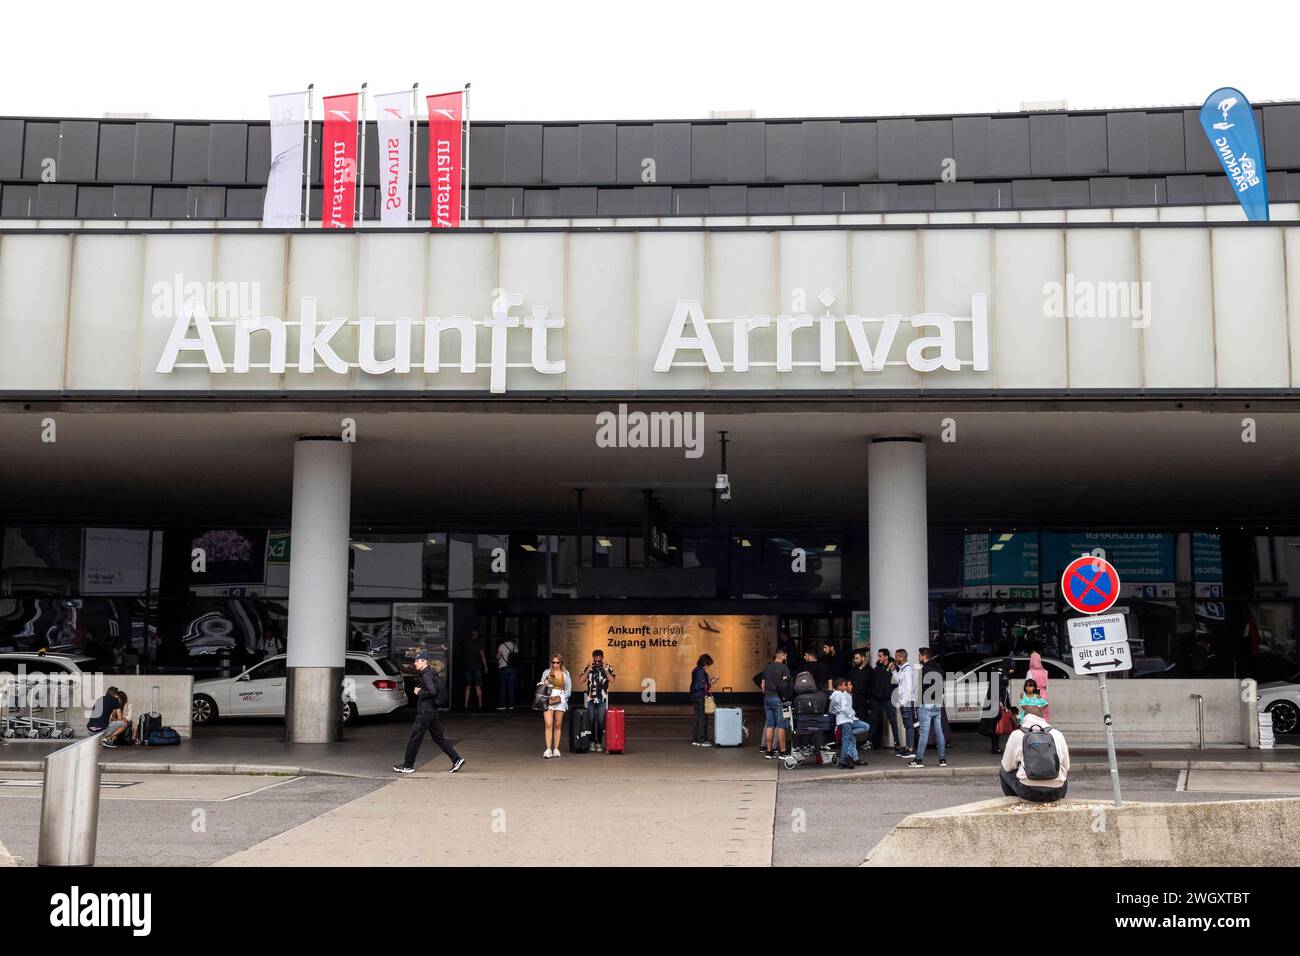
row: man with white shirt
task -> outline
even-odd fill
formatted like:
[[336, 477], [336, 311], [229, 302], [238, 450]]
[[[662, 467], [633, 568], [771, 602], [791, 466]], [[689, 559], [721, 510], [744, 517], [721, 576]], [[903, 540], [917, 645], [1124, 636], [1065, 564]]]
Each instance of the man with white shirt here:
[[897, 649], [895, 653], [895, 672], [897, 687], [899, 709], [903, 725], [903, 738], [899, 741], [900, 745], [895, 754], [904, 759], [911, 760], [915, 758], [915, 751], [919, 729], [919, 717], [916, 705], [917, 697], [916, 676], [912, 665], [908, 660], [908, 652], [904, 649]]
[[513, 636], [508, 637], [497, 646], [496, 661], [498, 669], [498, 711], [514, 710], [516, 679], [519, 657], [518, 647]]
[[1044, 718], [1042, 707], [1026, 706], [1022, 715], [1020, 728], [1011, 733], [1004, 751], [1000, 769], [1000, 782], [1004, 795], [1018, 797], [1031, 802], [1053, 802], [1066, 797], [1068, 772], [1070, 761], [1068, 747], [1062, 733], [1050, 726]]

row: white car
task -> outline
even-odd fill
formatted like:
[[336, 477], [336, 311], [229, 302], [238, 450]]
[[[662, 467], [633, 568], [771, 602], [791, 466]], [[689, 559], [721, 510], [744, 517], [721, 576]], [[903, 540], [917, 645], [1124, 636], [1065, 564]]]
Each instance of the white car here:
[[1272, 714], [1274, 734], [1295, 734], [1300, 726], [1300, 673], [1292, 676], [1289, 681], [1270, 682], [1259, 686], [1259, 712]]
[[[221, 717], [284, 717], [286, 704], [287, 660], [286, 655], [277, 655], [259, 663], [233, 678], [220, 678], [196, 681], [193, 689], [192, 720], [195, 725], [209, 724]], [[387, 714], [406, 705], [407, 701], [403, 680], [397, 667], [388, 658], [377, 658], [365, 653], [347, 652], [342, 690], [344, 723], [349, 725], [359, 717]]]
[[74, 676], [96, 669], [94, 659], [83, 655], [29, 652], [0, 652], [0, 674], [17, 675], [21, 672], [28, 675]]
[[[948, 675], [949, 683], [945, 690], [945, 704], [950, 722], [976, 722], [982, 717], [984, 704], [992, 674], [1000, 667], [1004, 657], [993, 657], [982, 661], [967, 671]], [[1011, 655], [1012, 663], [1010, 698], [1013, 706], [1017, 704], [1022, 694], [1023, 684], [1027, 678], [1029, 659], [1028, 655]], [[1049, 698], [1051, 682], [1075, 677], [1076, 673], [1071, 665], [1057, 659], [1044, 657], [1042, 663], [1048, 674]]]

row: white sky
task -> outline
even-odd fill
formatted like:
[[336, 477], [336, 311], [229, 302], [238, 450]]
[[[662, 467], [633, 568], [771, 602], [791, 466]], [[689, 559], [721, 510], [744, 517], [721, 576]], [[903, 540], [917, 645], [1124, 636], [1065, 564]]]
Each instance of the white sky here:
[[1078, 108], [1198, 103], [1219, 86], [1237, 86], [1253, 102], [1300, 98], [1299, 5], [1292, 0], [1238, 9], [1218, 3], [1096, 0], [1092, 2], [908, 0], [903, 2], [608, 0], [597, 2], [478, 0], [436, 3], [235, 0], [107, 3], [76, 1], [55, 5], [30, 3], [5, 7], [2, 115], [100, 116], [105, 112], [146, 112], [172, 118], [265, 118], [267, 94], [299, 89], [314, 80], [318, 94], [348, 92], [367, 80], [373, 93], [405, 88], [417, 80], [426, 93], [473, 83], [472, 117], [481, 120], [692, 118], [723, 109], [753, 109], [758, 116], [869, 115], [1014, 110], [1028, 100], [1064, 100]]

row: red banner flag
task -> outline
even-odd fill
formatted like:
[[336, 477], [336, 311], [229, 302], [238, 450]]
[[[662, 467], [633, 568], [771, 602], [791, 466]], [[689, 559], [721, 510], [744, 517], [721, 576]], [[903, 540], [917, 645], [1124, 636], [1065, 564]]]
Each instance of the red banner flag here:
[[462, 155], [462, 135], [464, 91], [427, 96], [429, 119], [429, 145], [428, 149], [429, 179], [432, 192], [430, 219], [432, 228], [458, 228], [461, 219]]
[[357, 173], [358, 118], [359, 94], [353, 93], [323, 98], [324, 110], [323, 136], [321, 149], [324, 196], [322, 210], [322, 224], [324, 228], [351, 228], [354, 223], [354, 214]]

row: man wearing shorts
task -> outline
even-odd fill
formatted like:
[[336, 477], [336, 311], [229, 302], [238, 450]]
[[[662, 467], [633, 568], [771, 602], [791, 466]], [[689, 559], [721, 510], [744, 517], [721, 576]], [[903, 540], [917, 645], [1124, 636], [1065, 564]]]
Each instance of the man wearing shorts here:
[[787, 727], [783, 712], [783, 704], [792, 698], [792, 677], [786, 662], [786, 650], [778, 647], [771, 662], [763, 670], [761, 685], [763, 696], [765, 719], [763, 737], [760, 748], [767, 759], [774, 759], [778, 753], [785, 751]]

